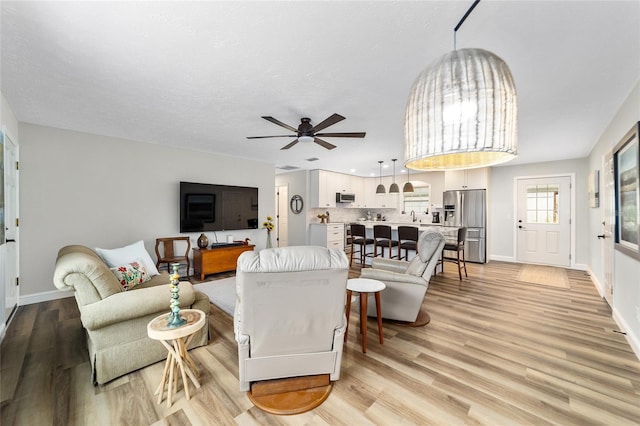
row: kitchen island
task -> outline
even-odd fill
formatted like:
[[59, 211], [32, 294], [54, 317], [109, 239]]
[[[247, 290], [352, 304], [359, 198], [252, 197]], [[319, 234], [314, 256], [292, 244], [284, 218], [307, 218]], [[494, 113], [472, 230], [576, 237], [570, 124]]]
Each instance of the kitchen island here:
[[[387, 225], [391, 227], [392, 239], [397, 240], [398, 236], [398, 226], [413, 226], [418, 228], [419, 233], [427, 231], [434, 231], [442, 233], [444, 235], [447, 242], [455, 243], [457, 239], [457, 232], [459, 227], [451, 226], [445, 226], [440, 223], [407, 222], [398, 222], [366, 220], [367, 221], [356, 221], [350, 223], [365, 225], [366, 233], [366, 238], [373, 238], [373, 227], [376, 225]], [[370, 265], [371, 257], [367, 257], [365, 261], [365, 265]], [[393, 253], [395, 257], [397, 254], [397, 248], [394, 248]], [[416, 254], [410, 250], [410, 253]], [[409, 259], [411, 261], [411, 255]]]

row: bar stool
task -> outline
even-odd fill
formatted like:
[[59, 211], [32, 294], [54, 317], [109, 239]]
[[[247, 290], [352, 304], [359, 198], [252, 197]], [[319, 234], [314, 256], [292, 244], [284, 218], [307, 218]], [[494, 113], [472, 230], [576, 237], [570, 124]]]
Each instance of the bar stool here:
[[398, 241], [392, 239], [391, 231], [391, 227], [388, 225], [374, 225], [373, 230], [374, 250], [373, 257], [378, 257], [378, 250], [377, 252], [378, 245], [381, 249], [381, 257], [385, 257], [384, 255], [385, 247], [388, 247], [389, 251], [389, 258], [399, 257], [400, 256], [393, 256], [392, 249], [393, 247], [397, 247], [400, 243]]
[[374, 240], [371, 238], [366, 238], [366, 229], [365, 225], [359, 224], [350, 224], [351, 238], [351, 247], [350, 262], [350, 266], [352, 265], [355, 246], [359, 247], [358, 251], [360, 260], [360, 264], [364, 267], [364, 260], [367, 254], [366, 251], [366, 246], [374, 244]]
[[[463, 267], [465, 273], [465, 277], [467, 277], [466, 263], [464, 257], [464, 244], [466, 239], [467, 229], [466, 227], [460, 227], [457, 232], [457, 239], [456, 243], [445, 243], [443, 250], [441, 254], [441, 258], [440, 262], [442, 266], [442, 272], [444, 272], [444, 262], [446, 261], [450, 262], [457, 263], [460, 281], [462, 281], [461, 271]], [[444, 250], [452, 251], [456, 251], [456, 258], [448, 257], [444, 256]]]
[[[403, 258], [408, 261], [408, 251], [413, 250], [418, 254], [417, 242], [419, 235], [419, 231], [417, 227], [411, 226], [398, 226], [399, 256], [399, 260], [402, 260]], [[401, 256], [400, 253], [402, 249], [406, 250], [404, 256]]]

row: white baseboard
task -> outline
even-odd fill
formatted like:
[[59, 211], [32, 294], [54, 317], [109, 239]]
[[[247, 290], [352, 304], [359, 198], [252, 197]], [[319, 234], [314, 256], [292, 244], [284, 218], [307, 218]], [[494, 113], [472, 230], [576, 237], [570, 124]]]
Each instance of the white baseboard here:
[[596, 276], [588, 266], [586, 270], [590, 277], [590, 278], [599, 294], [601, 298], [604, 298], [604, 288], [603, 284], [600, 283]]
[[636, 356], [640, 361], [640, 338], [631, 331], [634, 329], [627, 324], [622, 316], [618, 312], [614, 307], [612, 317], [621, 330], [625, 333], [625, 336], [632, 349], [636, 355]]
[[589, 269], [588, 265], [584, 264], [575, 264], [569, 268], [571, 269], [585, 271], [589, 271]]
[[55, 290], [51, 291], [36, 293], [28, 295], [21, 295], [19, 298], [19, 304], [20, 306], [43, 302], [65, 298], [69, 297], [73, 297], [74, 292], [68, 291], [64, 291]]
[[514, 257], [510, 256], [492, 255], [489, 256], [490, 260], [501, 261], [505, 262], [516, 263], [517, 261]]

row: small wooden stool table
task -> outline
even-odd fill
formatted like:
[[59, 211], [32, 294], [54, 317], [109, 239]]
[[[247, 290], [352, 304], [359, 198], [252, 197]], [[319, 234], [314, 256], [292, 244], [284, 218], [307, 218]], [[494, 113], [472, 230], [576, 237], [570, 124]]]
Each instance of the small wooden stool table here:
[[167, 383], [167, 406], [170, 407], [172, 402], [172, 393], [177, 392], [178, 372], [179, 367], [187, 401], [190, 398], [187, 374], [196, 388], [200, 388], [200, 384], [196, 376], [198, 372], [194, 363], [187, 352], [187, 348], [195, 333], [205, 325], [205, 313], [195, 309], [180, 310], [180, 316], [187, 321], [185, 325], [173, 328], [167, 327], [167, 320], [169, 313], [158, 316], [148, 323], [147, 330], [149, 338], [160, 341], [167, 349], [168, 353], [161, 382], [154, 394], [158, 394], [158, 405], [162, 402], [165, 385]]
[[362, 335], [362, 347], [363, 353], [366, 353], [367, 310], [368, 298], [368, 293], [375, 293], [376, 307], [378, 327], [380, 345], [383, 344], [382, 320], [381, 313], [381, 306], [380, 291], [384, 290], [387, 286], [382, 282], [377, 280], [366, 278], [347, 279], [347, 300], [346, 313], [347, 323], [344, 340], [346, 343], [348, 332], [352, 293], [353, 291], [358, 292], [360, 297], [360, 331]]

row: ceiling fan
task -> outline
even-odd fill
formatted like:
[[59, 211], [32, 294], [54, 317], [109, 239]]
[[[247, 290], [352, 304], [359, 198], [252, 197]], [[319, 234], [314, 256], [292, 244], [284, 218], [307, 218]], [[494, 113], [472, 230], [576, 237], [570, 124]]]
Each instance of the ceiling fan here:
[[326, 137], [339, 137], [364, 138], [367, 132], [315, 133], [324, 129], [345, 119], [345, 117], [335, 113], [315, 126], [311, 124], [311, 118], [301, 118], [301, 123], [297, 129], [282, 122], [270, 116], [262, 116], [262, 118], [275, 124], [285, 128], [295, 133], [294, 135], [257, 136], [251, 136], [246, 139], [273, 138], [278, 137], [295, 137], [295, 140], [280, 149], [285, 150], [291, 148], [299, 142], [313, 142], [329, 150], [336, 148], [336, 146], [324, 140], [319, 138], [319, 136]]

